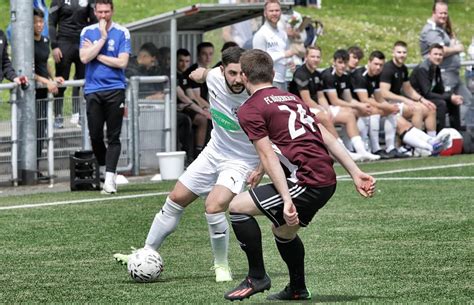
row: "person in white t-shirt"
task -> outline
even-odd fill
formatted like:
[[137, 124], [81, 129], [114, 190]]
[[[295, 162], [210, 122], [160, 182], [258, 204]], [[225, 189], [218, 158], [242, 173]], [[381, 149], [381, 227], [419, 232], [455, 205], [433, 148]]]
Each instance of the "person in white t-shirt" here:
[[286, 31], [283, 25], [279, 25], [279, 21], [281, 17], [281, 6], [279, 0], [267, 0], [264, 6], [264, 12], [265, 22], [259, 30], [255, 34], [253, 40], [253, 48], [265, 51], [272, 57], [274, 63], [275, 77], [274, 75], [273, 85], [279, 89], [287, 91], [286, 74], [288, 63], [288, 58], [298, 53], [298, 51], [293, 49], [289, 49], [288, 38]]
[[[216, 275], [216, 282], [232, 281], [232, 277], [228, 263], [229, 226], [225, 213], [232, 198], [244, 190], [245, 185], [256, 186], [262, 178], [263, 170], [259, 165], [259, 159], [254, 147], [240, 127], [236, 114], [239, 107], [248, 97], [241, 80], [240, 57], [244, 50], [238, 47], [232, 47], [222, 52], [222, 66], [209, 70], [198, 68], [191, 75], [196, 81], [206, 80], [209, 91], [210, 112], [212, 117], [213, 127], [210, 140], [205, 148], [180, 177], [173, 190], [168, 196], [161, 210], [156, 214], [147, 237], [144, 248], [158, 250], [169, 234], [174, 232], [186, 207], [201, 196], [207, 196], [205, 203], [206, 217], [208, 224], [214, 258], [214, 267]], [[118, 253], [113, 256], [119, 261], [124, 263], [128, 261], [128, 255]]]
[[[243, 48], [251, 48], [252, 40], [254, 31], [258, 28], [255, 18], [235, 23], [225, 27], [222, 30], [222, 37], [225, 42], [233, 41]], [[253, 1], [233, 0], [219, 0], [219, 4], [230, 4], [249, 3]]]

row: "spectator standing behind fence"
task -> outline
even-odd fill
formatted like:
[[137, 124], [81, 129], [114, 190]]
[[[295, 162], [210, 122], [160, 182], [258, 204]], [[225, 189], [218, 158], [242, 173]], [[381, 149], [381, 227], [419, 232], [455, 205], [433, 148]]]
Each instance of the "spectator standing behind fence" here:
[[[426, 58], [428, 55], [431, 45], [437, 43], [443, 47], [443, 54], [444, 58], [440, 65], [441, 73], [443, 80], [445, 90], [463, 97], [464, 106], [468, 107], [472, 99], [472, 95], [460, 78], [461, 59], [460, 55], [464, 50], [464, 46], [455, 36], [448, 14], [448, 2], [436, 0], [433, 6], [431, 18], [427, 20], [427, 24], [423, 28], [420, 34], [420, 44], [421, 54]], [[450, 109], [450, 113], [456, 117], [453, 112], [461, 110], [460, 104], [453, 104], [457, 107]], [[461, 125], [461, 115], [459, 115], [459, 121], [454, 123], [451, 127], [458, 129]]]
[[460, 116], [459, 107], [463, 102], [463, 97], [446, 90], [442, 79], [440, 66], [443, 60], [444, 49], [442, 45], [438, 44], [433, 44], [430, 48], [426, 59], [414, 69], [410, 77], [410, 82], [412, 86], [420, 95], [436, 104], [437, 108], [437, 130], [438, 132], [445, 127], [445, 122], [446, 114], [449, 113], [450, 124], [452, 128], [460, 129]]
[[[254, 18], [251, 19], [232, 24], [223, 28], [222, 31], [222, 37], [225, 42], [233, 41], [241, 47], [245, 49], [251, 49], [253, 36], [261, 24], [261, 18]], [[258, 0], [219, 0], [219, 4], [236, 4], [243, 3], [241, 4], [254, 3], [258, 3]]]
[[[1, 81], [5, 78], [20, 85], [21, 84], [20, 79], [20, 78], [15, 71], [10, 60], [8, 52], [8, 47], [7, 38], [5, 34], [1, 29], [0, 31], [0, 57], [1, 61], [0, 70], [0, 81]], [[27, 81], [26, 77], [25, 78]]]
[[[60, 77], [53, 79], [48, 64], [48, 60], [50, 53], [50, 40], [46, 37], [42, 35], [45, 23], [43, 11], [37, 8], [33, 10], [34, 28], [34, 80], [46, 86], [46, 88], [37, 88], [35, 94], [36, 121], [37, 147], [37, 167], [39, 170], [39, 164], [46, 135], [47, 127], [47, 103], [48, 91], [54, 94], [58, 94], [58, 83], [63, 83], [64, 79]], [[38, 178], [44, 177], [38, 170]]]
[[[94, 0], [52, 0], [49, 13], [49, 33], [53, 57], [55, 62], [56, 76], [60, 76], [67, 80], [70, 74], [72, 64], [74, 63], [75, 71], [74, 79], [84, 79], [84, 65], [81, 61], [79, 55], [79, 42], [81, 30], [86, 26], [98, 21], [94, 15], [93, 4]], [[64, 101], [63, 99], [65, 88], [61, 88], [55, 103], [55, 128], [63, 128], [63, 107]], [[74, 87], [73, 92], [73, 97], [77, 97], [73, 101], [73, 114], [72, 119], [73, 123], [78, 123], [79, 119], [79, 87]]]
[[[107, 194], [116, 193], [116, 169], [121, 150], [120, 136], [125, 106], [125, 94], [126, 82], [124, 70], [127, 66], [131, 50], [129, 30], [113, 22], [112, 18], [114, 11], [113, 0], [96, 0], [95, 14], [99, 22], [83, 29], [80, 42], [80, 57], [82, 62], [86, 64], [84, 93], [87, 103], [87, 114], [89, 131], [93, 150], [98, 162], [101, 167], [105, 166], [105, 180], [102, 193]], [[104, 142], [104, 122], [107, 128], [107, 148]]]
[[253, 48], [265, 51], [272, 57], [274, 65], [275, 74], [273, 84], [276, 87], [287, 92], [286, 75], [288, 58], [298, 53], [296, 50], [288, 49], [288, 37], [284, 28], [277, 26], [281, 17], [281, 6], [279, 0], [269, 0], [265, 2], [264, 11], [265, 22], [259, 30], [255, 34], [253, 40]]

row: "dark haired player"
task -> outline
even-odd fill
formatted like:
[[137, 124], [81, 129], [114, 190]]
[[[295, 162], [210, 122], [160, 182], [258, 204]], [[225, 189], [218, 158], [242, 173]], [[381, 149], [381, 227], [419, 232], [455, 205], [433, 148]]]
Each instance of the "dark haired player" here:
[[[380, 74], [383, 68], [385, 57], [383, 53], [379, 51], [373, 51], [370, 55], [367, 66], [356, 69], [351, 75], [351, 78], [354, 98], [364, 103], [370, 104], [373, 109], [373, 113], [370, 117], [366, 118], [369, 122], [369, 131], [371, 147], [374, 152], [385, 158], [395, 157], [397, 153], [391, 154], [395, 150], [395, 133], [400, 134], [403, 142], [419, 150], [425, 155], [437, 155], [440, 151], [446, 147], [448, 139], [444, 136], [432, 137], [415, 127], [400, 115], [400, 109], [397, 104], [389, 103], [382, 98], [379, 88], [380, 78]], [[386, 116], [385, 129], [386, 151], [381, 150], [379, 143], [379, 134], [380, 116]]]
[[268, 296], [273, 300], [304, 300], [312, 298], [310, 291], [306, 288], [304, 266], [304, 246], [297, 233], [300, 227], [306, 227], [319, 209], [323, 207], [335, 192], [336, 186], [336, 177], [330, 152], [349, 173], [354, 181], [357, 191], [366, 198], [372, 196], [375, 190], [375, 179], [361, 171], [346, 152], [342, 146], [316, 119], [305, 104], [296, 96], [272, 86], [273, 74], [273, 61], [266, 52], [259, 50], [251, 50], [244, 53], [241, 58], [244, 85], [251, 96], [238, 110], [239, 123], [254, 145], [266, 172], [270, 177], [273, 183], [264, 185], [238, 195], [231, 201], [230, 208], [232, 226], [242, 249], [246, 253], [249, 266], [248, 274], [242, 283], [224, 295], [227, 300], [241, 300], [259, 292], [270, 289], [271, 281], [264, 268], [260, 227], [253, 216], [264, 215], [272, 221], [276, 244], [281, 256], [289, 268], [290, 282], [281, 292]]
[[[226, 211], [232, 198], [243, 190], [246, 184], [257, 185], [264, 173], [255, 170], [260, 162], [253, 146], [237, 122], [236, 111], [248, 97], [241, 80], [240, 56], [244, 50], [234, 46], [224, 51], [222, 55], [223, 66], [210, 70], [205, 77], [210, 95], [211, 113], [214, 125], [209, 143], [202, 152], [179, 178], [173, 190], [168, 196], [161, 210], [157, 213], [151, 226], [144, 247], [156, 250], [160, 248], [167, 236], [174, 232], [186, 207], [196, 200], [200, 196], [207, 196], [205, 203], [206, 217], [208, 224], [214, 258], [214, 266], [217, 282], [231, 281], [232, 277], [228, 263], [229, 226], [226, 217]], [[128, 262], [128, 255], [116, 253], [113, 257], [122, 262]]]

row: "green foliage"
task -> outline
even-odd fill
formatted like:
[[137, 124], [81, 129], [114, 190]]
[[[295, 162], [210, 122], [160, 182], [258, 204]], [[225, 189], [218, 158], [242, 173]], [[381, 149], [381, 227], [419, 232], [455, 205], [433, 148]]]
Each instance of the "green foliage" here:
[[[328, 205], [319, 212], [310, 226], [299, 233], [305, 243], [307, 282], [315, 302], [428, 303], [472, 303], [473, 252], [472, 237], [473, 216], [472, 203], [472, 180], [420, 180], [398, 181], [383, 180], [384, 177], [474, 176], [474, 157], [467, 155], [448, 158], [430, 158], [363, 164], [362, 168], [369, 172], [375, 172], [455, 164], [465, 164], [461, 167], [393, 174], [376, 175], [378, 192], [374, 198], [366, 200], [357, 195], [351, 181], [340, 181], [336, 193]], [[188, 207], [176, 232], [167, 239], [160, 251], [165, 263], [164, 273], [158, 282], [149, 284], [136, 284], [128, 277], [125, 266], [117, 265], [112, 258], [112, 253], [128, 251], [129, 247], [142, 245], [154, 216], [165, 200], [165, 195], [132, 199], [127, 199], [38, 208], [0, 211], [0, 234], [2, 242], [0, 289], [0, 299], [7, 303], [158, 303], [163, 304], [190, 303], [199, 304], [224, 303], [223, 293], [237, 284], [246, 275], [246, 260], [232, 232], [229, 257], [235, 280], [230, 283], [215, 283], [212, 267], [212, 258], [202, 199]], [[259, 218], [262, 229], [266, 267], [272, 279], [272, 293], [280, 289], [288, 282], [286, 267], [279, 257], [267, 220]], [[50, 193], [1, 197], [0, 206], [4, 206], [96, 198], [103, 198], [96, 192]], [[117, 196], [152, 193], [171, 190], [172, 183], [130, 185], [120, 188]], [[263, 302], [266, 294], [252, 296], [251, 302]], [[340, 166], [335, 166], [339, 175], [345, 174]]]
[[[359, 45], [366, 54], [363, 62], [367, 59], [368, 53], [377, 49], [383, 51], [390, 59], [393, 43], [398, 40], [403, 40], [409, 44], [409, 57], [406, 62], [417, 63], [421, 58], [418, 41], [419, 34], [427, 19], [431, 17], [432, 0], [394, 0], [390, 1], [364, 0], [353, 1], [349, 0], [325, 1], [321, 10], [306, 9], [302, 8], [299, 11], [322, 21], [324, 25], [325, 34], [319, 38], [318, 43], [323, 50], [323, 65], [329, 65], [334, 51], [339, 48], [346, 48], [353, 45]], [[449, 10], [450, 16], [453, 22], [454, 30], [467, 49], [471, 41], [472, 30], [473, 26], [472, 15], [474, 11], [474, 1], [450, 1]]]

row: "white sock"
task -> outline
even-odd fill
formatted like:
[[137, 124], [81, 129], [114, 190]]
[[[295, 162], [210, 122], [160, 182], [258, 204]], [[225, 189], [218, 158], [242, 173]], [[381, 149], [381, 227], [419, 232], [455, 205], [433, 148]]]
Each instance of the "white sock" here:
[[342, 140], [345, 146], [349, 151], [353, 151], [354, 149], [352, 144], [348, 136], [347, 137], [346, 127], [344, 126], [342, 126], [342, 133], [343, 135]]
[[362, 154], [363, 155], [368, 153], [366, 149], [365, 150], [365, 145], [360, 136], [356, 136], [352, 138], [351, 137], [351, 141], [355, 150], [358, 154]]
[[369, 126], [369, 117], [359, 117], [357, 121], [357, 125], [359, 129], [359, 133], [361, 137], [364, 142], [367, 142], [368, 138]]
[[390, 152], [391, 150], [395, 149], [396, 129], [397, 124], [396, 121], [396, 115], [393, 114], [386, 117], [384, 125], [385, 138], [386, 148], [386, 152]]
[[432, 145], [428, 142], [431, 138], [430, 136], [415, 127], [413, 127], [407, 132], [406, 132], [402, 140], [405, 143], [415, 148], [418, 148], [430, 151], [431, 153], [432, 149]]
[[377, 114], [375, 115], [371, 115], [369, 118], [369, 136], [371, 147], [372, 152], [376, 152], [376, 151], [380, 150], [379, 138], [380, 124], [380, 116], [381, 115]]
[[114, 184], [115, 182], [115, 173], [111, 172], [106, 172], [105, 175], [105, 181], [104, 183], [110, 184]]
[[106, 169], [105, 165], [101, 166], [99, 166], [100, 175], [105, 175]]
[[213, 251], [214, 257], [214, 264], [228, 264], [228, 256], [229, 234], [229, 225], [226, 216], [225, 212], [220, 212], [222, 213], [210, 214], [205, 213], [206, 218], [208, 223], [211, 245]]
[[167, 196], [165, 203], [159, 212], [156, 214], [152, 224], [145, 242], [145, 248], [151, 248], [155, 250], [159, 249], [162, 243], [167, 236], [174, 232], [177, 226], [184, 211], [184, 208], [174, 202]]
[[427, 134], [431, 137], [436, 137], [437, 134], [436, 131], [427, 131]]

